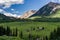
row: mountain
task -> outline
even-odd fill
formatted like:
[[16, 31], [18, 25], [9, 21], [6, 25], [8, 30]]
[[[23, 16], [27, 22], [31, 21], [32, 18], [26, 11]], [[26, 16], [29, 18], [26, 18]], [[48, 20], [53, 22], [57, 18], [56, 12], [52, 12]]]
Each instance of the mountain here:
[[25, 18], [24, 19], [28, 18], [35, 13], [36, 13], [36, 10], [30, 10], [26, 12], [19, 18], [23, 18], [21, 19]]
[[4, 19], [8, 19], [10, 18], [4, 15], [5, 14], [0, 14], [0, 20]]
[[5, 15], [0, 13], [0, 22], [3, 22], [15, 20], [15, 18], [7, 16], [5, 16]]
[[60, 9], [60, 4], [59, 3], [55, 3], [51, 2], [47, 4], [41, 8], [35, 13], [30, 16], [32, 18], [36, 18], [37, 17], [38, 18], [43, 17], [60, 17], [60, 15], [59, 16], [57, 15], [60, 14]]

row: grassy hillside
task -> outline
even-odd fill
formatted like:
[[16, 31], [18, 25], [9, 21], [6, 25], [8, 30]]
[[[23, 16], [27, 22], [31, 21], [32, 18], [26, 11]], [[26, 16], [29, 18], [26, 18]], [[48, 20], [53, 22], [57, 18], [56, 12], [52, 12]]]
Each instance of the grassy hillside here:
[[30, 19], [41, 18], [60, 18], [60, 10], [57, 10], [57, 11], [53, 13], [48, 16], [35, 16], [28, 18]]
[[13, 17], [7, 16], [1, 13], [0, 14], [0, 23], [7, 22], [17, 21], [21, 20]]
[[48, 17], [55, 18], [60, 18], [60, 10], [57, 11]]

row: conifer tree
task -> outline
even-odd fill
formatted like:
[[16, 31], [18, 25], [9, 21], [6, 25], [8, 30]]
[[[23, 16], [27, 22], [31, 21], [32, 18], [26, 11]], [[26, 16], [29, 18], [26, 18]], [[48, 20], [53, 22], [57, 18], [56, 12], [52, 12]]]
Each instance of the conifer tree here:
[[20, 35], [19, 33], [21, 40], [23, 37], [23, 32], [21, 30]]

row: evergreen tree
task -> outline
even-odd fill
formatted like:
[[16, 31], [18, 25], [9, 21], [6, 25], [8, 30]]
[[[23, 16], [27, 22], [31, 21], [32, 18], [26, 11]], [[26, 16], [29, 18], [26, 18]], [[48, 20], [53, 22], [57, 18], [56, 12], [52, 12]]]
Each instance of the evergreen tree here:
[[55, 28], [54, 33], [53, 31], [50, 35], [50, 40], [57, 40], [60, 36], [60, 28], [58, 26], [57, 30], [57, 32]]
[[3, 34], [3, 26], [0, 26], [0, 36], [4, 35]]
[[20, 34], [19, 33], [21, 40], [23, 38], [23, 34], [22, 30]]
[[16, 36], [16, 29], [13, 29], [13, 36]]
[[60, 34], [60, 27], [58, 27], [57, 30], [57, 35], [59, 38]]
[[17, 31], [18, 31], [16, 27], [16, 35], [17, 37], [18, 33]]
[[11, 32], [10, 28], [11, 27], [7, 26], [6, 33], [7, 36], [10, 36]]
[[48, 37], [46, 36], [45, 40], [48, 40]]
[[51, 32], [49, 40], [52, 40], [53, 38], [53, 32]]
[[[32, 40], [33, 39], [31, 34], [29, 32], [29, 37], [28, 35], [29, 39], [30, 40]], [[35, 39], [35, 38], [34, 37], [34, 39]]]

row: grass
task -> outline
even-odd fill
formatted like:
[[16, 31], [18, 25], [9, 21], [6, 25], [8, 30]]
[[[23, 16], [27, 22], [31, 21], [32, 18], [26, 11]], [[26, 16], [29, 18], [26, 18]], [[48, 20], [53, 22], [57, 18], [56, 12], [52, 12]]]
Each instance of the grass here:
[[[60, 22], [11, 22], [7, 23], [0, 23], [0, 27], [1, 25], [5, 27], [8, 26], [12, 29], [16, 28], [17, 27], [19, 31], [23, 31], [23, 35], [26, 39], [27, 38], [29, 33], [30, 33], [35, 36], [38, 35], [42, 37], [43, 36], [47, 36], [45, 35], [49, 36], [50, 35], [50, 31], [51, 33], [55, 28], [56, 30], [59, 25], [60, 27]], [[22, 40], [24, 39], [20, 39], [19, 37], [10, 37], [4, 36], [0, 36], [0, 40]], [[44, 30], [36, 31], [37, 30], [37, 27], [44, 27]], [[31, 32], [31, 28], [35, 28], [36, 30], [32, 30]], [[27, 30], [30, 30], [30, 32], [25, 31]]]
[[[59, 25], [60, 27], [60, 22], [11, 22], [7, 23], [0, 23], [0, 25], [3, 25], [4, 27], [8, 26], [12, 29], [13, 29], [17, 27], [19, 31], [23, 31], [24, 32], [24, 36], [29, 34], [29, 32], [28, 32], [25, 30], [30, 30], [30, 33], [32, 33], [32, 35], [35, 35], [46, 36], [46, 35], [49, 36], [50, 32], [57, 28]], [[37, 30], [37, 27], [44, 27], [44, 30], [36, 31]], [[35, 28], [36, 30], [35, 31], [33, 30], [31, 31], [31, 28]]]
[[53, 14], [48, 17], [55, 18], [60, 18], [60, 10], [57, 11]]
[[4, 36], [0, 36], [0, 40], [23, 40], [18, 37], [12, 37]]

